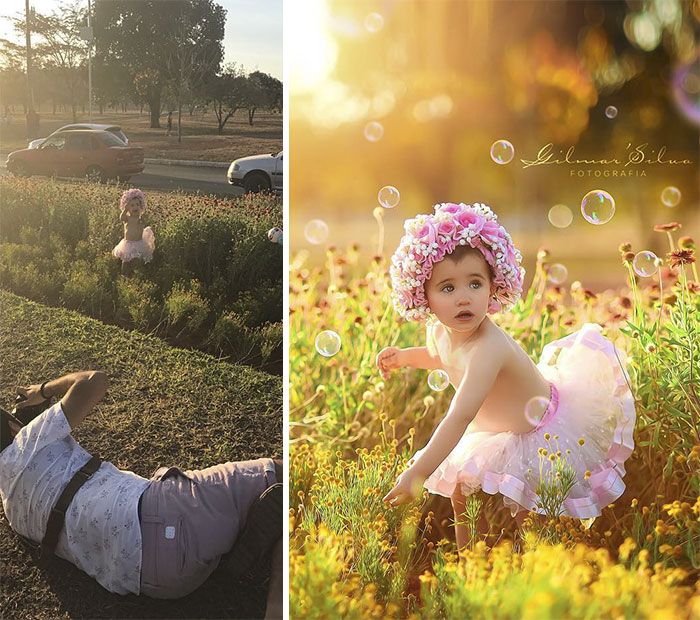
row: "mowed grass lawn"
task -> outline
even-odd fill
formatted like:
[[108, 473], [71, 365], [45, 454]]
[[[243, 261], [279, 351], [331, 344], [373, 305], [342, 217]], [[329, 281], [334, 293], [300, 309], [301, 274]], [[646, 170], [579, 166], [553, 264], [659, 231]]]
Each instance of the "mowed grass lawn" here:
[[[121, 126], [133, 146], [143, 146], [145, 158], [226, 162], [242, 157], [261, 154], [276, 153], [282, 150], [283, 139], [282, 114], [256, 111], [253, 125], [248, 124], [247, 110], [239, 110], [226, 124], [223, 135], [218, 135], [216, 115], [212, 112], [196, 112], [191, 116], [185, 110], [182, 117], [182, 142], [177, 141], [177, 113], [173, 114], [173, 134], [166, 136], [167, 113], [161, 116], [161, 129], [150, 129], [150, 116], [146, 107], [143, 113], [133, 109], [125, 113], [109, 111], [101, 115], [93, 112], [92, 123], [113, 124]], [[0, 150], [4, 153], [27, 147], [25, 118], [20, 112], [10, 116], [10, 124], [0, 127]], [[39, 110], [41, 138], [65, 125], [73, 123], [72, 115], [63, 113], [53, 115], [47, 110]], [[88, 122], [88, 114], [79, 112], [77, 122], [83, 123]]]
[[[0, 290], [0, 405], [11, 408], [15, 386], [41, 381], [80, 369], [101, 369], [108, 373], [110, 380], [107, 396], [72, 435], [86, 450], [149, 479], [157, 467], [170, 464], [192, 469], [203, 468], [222, 462], [282, 454], [282, 385], [280, 377], [221, 362], [206, 354], [170, 347], [158, 338], [104, 324], [73, 311], [44, 306]], [[167, 601], [111, 594], [88, 576], [61, 559], [42, 572], [0, 512], [0, 555], [1, 561], [0, 618], [30, 620], [41, 618], [244, 618], [263, 616], [267, 591], [261, 583], [236, 582], [220, 567], [200, 589], [182, 599]]]

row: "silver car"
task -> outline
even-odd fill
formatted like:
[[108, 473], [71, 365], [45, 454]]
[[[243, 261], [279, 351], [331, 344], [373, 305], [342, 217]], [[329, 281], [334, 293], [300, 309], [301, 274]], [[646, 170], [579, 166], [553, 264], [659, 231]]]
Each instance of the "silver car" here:
[[282, 192], [283, 178], [283, 151], [276, 154], [250, 156], [237, 159], [232, 162], [227, 173], [227, 179], [230, 184], [244, 188], [246, 192], [256, 192], [267, 191]]
[[[103, 124], [79, 123], [81, 124], [72, 124], [61, 127], [50, 135], [54, 135], [63, 131], [81, 129], [108, 131], [114, 135], [126, 145], [128, 145], [129, 141], [127, 137], [119, 126]], [[28, 149], [37, 149], [48, 138], [42, 138], [40, 139], [36, 139], [29, 142]]]

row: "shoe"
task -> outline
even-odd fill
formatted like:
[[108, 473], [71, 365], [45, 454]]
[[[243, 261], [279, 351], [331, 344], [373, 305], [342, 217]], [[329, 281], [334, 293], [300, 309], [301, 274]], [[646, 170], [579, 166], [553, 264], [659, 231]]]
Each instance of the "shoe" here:
[[251, 505], [243, 531], [236, 540], [233, 547], [222, 559], [222, 563], [233, 576], [239, 578], [246, 576], [257, 566], [268, 553], [274, 543], [281, 538], [283, 531], [283, 487], [282, 483], [276, 483], [265, 490], [255, 502]]

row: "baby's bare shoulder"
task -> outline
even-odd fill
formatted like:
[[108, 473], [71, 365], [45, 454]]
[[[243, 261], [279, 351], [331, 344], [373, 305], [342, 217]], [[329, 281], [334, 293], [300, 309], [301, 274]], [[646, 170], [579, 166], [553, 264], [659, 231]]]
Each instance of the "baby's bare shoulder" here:
[[509, 337], [502, 329], [487, 319], [483, 322], [485, 323], [480, 331], [478, 340], [474, 347], [480, 354], [485, 353], [501, 359], [505, 359], [511, 349]]

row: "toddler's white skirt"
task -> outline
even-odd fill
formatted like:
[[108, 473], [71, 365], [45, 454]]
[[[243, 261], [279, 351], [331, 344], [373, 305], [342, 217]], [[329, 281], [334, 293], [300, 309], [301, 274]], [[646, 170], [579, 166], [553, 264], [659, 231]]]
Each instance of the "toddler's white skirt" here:
[[150, 226], [143, 229], [142, 239], [139, 241], [128, 241], [124, 238], [116, 245], [112, 251], [113, 256], [122, 260], [122, 262], [128, 262], [135, 259], [139, 259], [146, 263], [151, 262], [155, 246], [155, 239], [153, 231]]
[[[550, 484], [556, 481], [557, 470], [549, 455], [554, 454], [567, 461], [575, 473], [576, 483], [563, 501], [561, 513], [582, 519], [600, 516], [602, 508], [617, 499], [624, 491], [624, 463], [633, 451], [633, 431], [635, 423], [634, 401], [624, 369], [625, 355], [601, 334], [601, 328], [595, 324], [585, 324], [581, 330], [545, 346], [538, 367], [551, 386], [550, 402], [538, 426], [528, 433], [467, 431], [450, 454], [425, 482], [425, 487], [432, 493], [450, 497], [459, 484], [465, 496], [481, 488], [489, 494], [500, 493], [513, 515], [523, 509], [544, 514], [537, 491], [540, 483]], [[548, 451], [544, 456], [539, 448]]]

